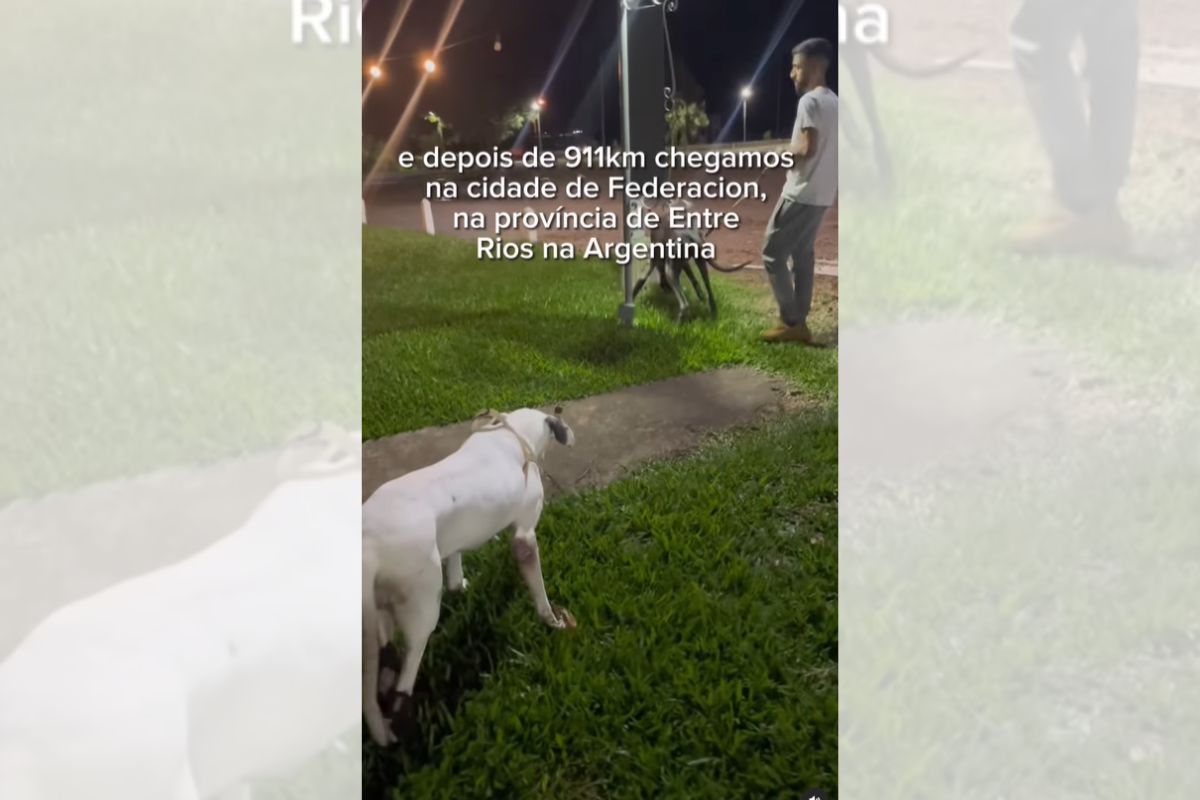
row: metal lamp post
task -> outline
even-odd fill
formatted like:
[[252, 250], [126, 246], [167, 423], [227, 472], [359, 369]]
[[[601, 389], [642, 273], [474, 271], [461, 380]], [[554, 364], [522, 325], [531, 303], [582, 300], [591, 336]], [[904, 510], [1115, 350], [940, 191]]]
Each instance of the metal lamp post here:
[[541, 113], [546, 104], [544, 98], [539, 98], [531, 104], [531, 109], [534, 113], [534, 121], [538, 144], [538, 148], [542, 149], [542, 138]]
[[[643, 182], [656, 178], [665, 179], [665, 171], [654, 166], [656, 154], [663, 150], [666, 136], [664, 105], [665, 67], [663, 53], [663, 44], [665, 35], [663, 2], [667, 2], [667, 10], [673, 10], [678, 0], [619, 0], [622, 13], [620, 32], [620, 86], [622, 139], [625, 153], [639, 152], [643, 154], [646, 167], [635, 170], [627, 165], [625, 175], [627, 182]], [[624, 289], [624, 303], [619, 307], [618, 316], [623, 325], [632, 326], [635, 314], [633, 299], [633, 270], [646, 266], [632, 261], [623, 267]], [[624, 227], [624, 241], [629, 243], [645, 233], [630, 230], [627, 223]], [[627, 197], [623, 205], [626, 218], [632, 208]]]
[[744, 143], [748, 141], [748, 102], [754, 92], [750, 86], [746, 86], [741, 91], [743, 110], [743, 139]]

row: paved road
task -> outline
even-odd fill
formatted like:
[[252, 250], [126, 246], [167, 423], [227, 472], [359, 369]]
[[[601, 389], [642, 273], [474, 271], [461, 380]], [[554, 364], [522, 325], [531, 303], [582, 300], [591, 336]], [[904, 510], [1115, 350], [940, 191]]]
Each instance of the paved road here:
[[[719, 212], [735, 210], [741, 218], [739, 230], [721, 230], [713, 233], [711, 240], [717, 245], [719, 262], [733, 265], [747, 260], [761, 265], [761, 239], [783, 181], [783, 171], [773, 171], [761, 176], [755, 172], [728, 171], [721, 174], [727, 182], [760, 180], [762, 189], [770, 196], [766, 204], [750, 198], [734, 208], [733, 201], [718, 201], [696, 204]], [[366, 198], [368, 224], [418, 231], [425, 230], [420, 203], [425, 194], [425, 183], [419, 180], [408, 179], [373, 188]], [[489, 216], [499, 211], [519, 211], [526, 207], [548, 213], [563, 204], [567, 210], [590, 211], [598, 205], [605, 210], [620, 214], [620, 200], [601, 200], [506, 201], [436, 201], [432, 204], [436, 233], [472, 240], [479, 234], [473, 231], [455, 231], [452, 226], [453, 214], [458, 211], [483, 212]], [[835, 208], [828, 216], [818, 241], [817, 256], [824, 271], [836, 274], [837, 250], [837, 212]], [[581, 249], [592, 235], [602, 242], [617, 242], [622, 239], [619, 231], [546, 231], [538, 233], [541, 241], [570, 241]], [[678, 173], [671, 180], [703, 180], [703, 173]], [[575, 173], [555, 173], [560, 190]], [[605, 185], [604, 173], [587, 173], [588, 177]], [[521, 232], [510, 232], [505, 238], [524, 238]]]

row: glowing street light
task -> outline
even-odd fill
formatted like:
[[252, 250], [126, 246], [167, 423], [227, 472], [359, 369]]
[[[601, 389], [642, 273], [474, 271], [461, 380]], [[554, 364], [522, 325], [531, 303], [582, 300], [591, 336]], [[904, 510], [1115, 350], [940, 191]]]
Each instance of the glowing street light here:
[[542, 148], [542, 131], [540, 121], [541, 113], [546, 104], [545, 99], [539, 97], [531, 103], [531, 109], [535, 114], [534, 119], [538, 140], [538, 148]]
[[[462, 40], [443, 46], [431, 55], [420, 62], [421, 69], [428, 75], [432, 75], [440, 71], [440, 65], [434, 58], [447, 50], [493, 35], [488, 33]], [[427, 53], [431, 51], [425, 50], [423, 51], [412, 51], [402, 54], [381, 57], [367, 69], [367, 74], [373, 79], [378, 79], [384, 76], [382, 65], [394, 61], [405, 60], [421, 53]], [[493, 48], [495, 52], [500, 53], [503, 49], [501, 35], [496, 33]]]
[[743, 109], [743, 142], [748, 141], [748, 101], [753, 95], [753, 90], [751, 86], [746, 86], [741, 90], [741, 94]]

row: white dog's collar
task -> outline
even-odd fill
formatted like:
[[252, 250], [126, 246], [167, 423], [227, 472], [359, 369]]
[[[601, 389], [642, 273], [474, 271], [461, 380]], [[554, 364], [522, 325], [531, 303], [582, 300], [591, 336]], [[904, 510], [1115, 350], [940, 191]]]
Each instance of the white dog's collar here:
[[536, 465], [537, 461], [535, 453], [524, 437], [509, 424], [504, 416], [494, 411], [490, 411], [479, 414], [473, 427], [476, 432], [485, 432], [501, 430], [506, 430], [512, 433], [517, 440], [521, 448], [524, 460], [522, 466], [523, 475], [528, 479], [528, 468], [531, 463]]

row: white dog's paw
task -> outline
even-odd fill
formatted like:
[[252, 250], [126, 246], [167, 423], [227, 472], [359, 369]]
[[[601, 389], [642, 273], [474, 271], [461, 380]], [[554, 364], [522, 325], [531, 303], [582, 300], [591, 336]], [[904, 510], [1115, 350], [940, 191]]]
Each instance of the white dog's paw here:
[[456, 584], [453, 583], [448, 586], [449, 591], [456, 592], [465, 592], [469, 585], [469, 580], [464, 577]]
[[545, 623], [551, 628], [559, 630], [573, 629], [577, 627], [576, 621], [572, 614], [567, 610], [559, 606], [552, 606], [551, 614], [547, 617], [543, 618]]
[[387, 747], [397, 742], [397, 740], [386, 720], [380, 716], [368, 715], [367, 719], [369, 732], [372, 739], [379, 747]]

